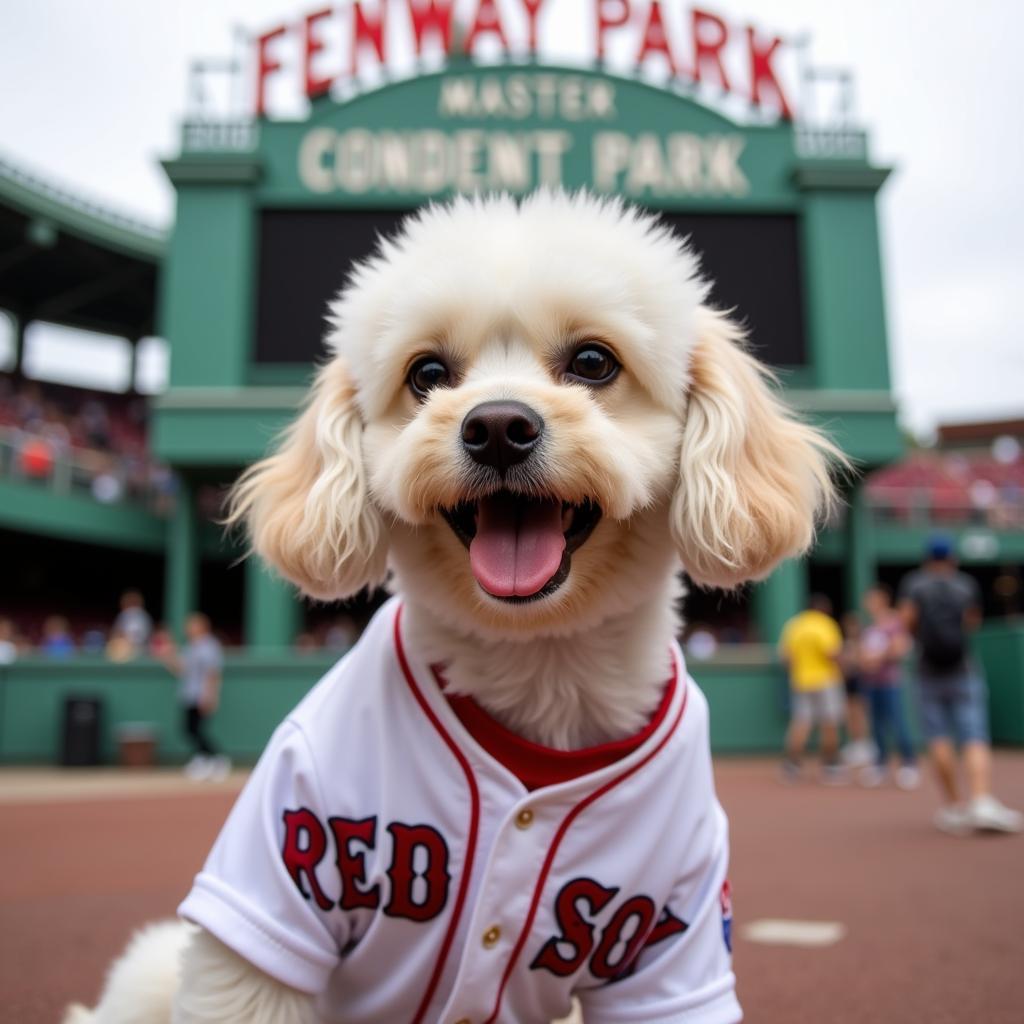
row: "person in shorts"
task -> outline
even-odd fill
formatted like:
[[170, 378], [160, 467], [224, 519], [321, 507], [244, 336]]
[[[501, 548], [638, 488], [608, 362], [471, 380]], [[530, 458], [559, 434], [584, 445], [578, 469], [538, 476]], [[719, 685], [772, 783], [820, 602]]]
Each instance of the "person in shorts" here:
[[[900, 590], [900, 612], [918, 647], [917, 678], [922, 727], [944, 802], [934, 817], [939, 829], [960, 835], [973, 831], [1020, 832], [1024, 825], [1024, 816], [996, 800], [991, 790], [991, 755], [987, 711], [987, 688], [981, 671], [970, 650], [970, 634], [980, 625], [982, 600], [979, 586], [973, 578], [957, 569], [950, 540], [942, 536], [930, 539], [924, 565], [904, 578]], [[958, 774], [958, 747], [967, 781], [968, 800], [961, 802]]]
[[859, 658], [862, 685], [871, 710], [871, 721], [876, 751], [873, 764], [866, 766], [861, 775], [861, 783], [870, 787], [882, 785], [888, 778], [888, 741], [894, 739], [900, 758], [900, 765], [895, 774], [896, 784], [902, 789], [915, 789], [919, 781], [915, 751], [904, 712], [903, 691], [903, 662], [910, 649], [910, 640], [900, 614], [893, 608], [891, 591], [885, 584], [877, 583], [864, 592], [862, 603], [869, 620], [859, 640]]
[[807, 608], [785, 624], [779, 643], [779, 653], [788, 670], [791, 692], [790, 723], [787, 731], [783, 778], [796, 779], [801, 771], [801, 759], [814, 726], [819, 729], [823, 779], [829, 782], [845, 781], [845, 773], [838, 759], [839, 729], [844, 717], [843, 675], [839, 663], [843, 647], [843, 638], [838, 624], [831, 614], [831, 602], [824, 594], [811, 595]]

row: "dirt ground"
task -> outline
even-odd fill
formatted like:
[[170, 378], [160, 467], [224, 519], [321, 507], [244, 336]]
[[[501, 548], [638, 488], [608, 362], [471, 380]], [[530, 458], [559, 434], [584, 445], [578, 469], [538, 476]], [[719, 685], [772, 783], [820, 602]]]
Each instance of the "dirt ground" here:
[[[774, 762], [723, 759], [717, 763], [718, 792], [731, 818], [736, 969], [747, 1020], [756, 1024], [917, 1024], [1020, 1024], [1024, 1019], [1024, 837], [948, 837], [930, 827], [935, 792], [927, 782], [918, 792], [779, 784]], [[139, 776], [2, 770], [0, 786], [0, 1020], [20, 1024], [55, 1024], [69, 999], [94, 1000], [106, 966], [137, 925], [172, 914], [231, 805], [240, 778], [212, 788], [190, 786], [168, 773]], [[844, 936], [828, 946], [763, 945], [744, 937], [747, 926], [765, 918], [837, 923]], [[1024, 752], [997, 754], [997, 790], [1009, 804], [1024, 808]]]

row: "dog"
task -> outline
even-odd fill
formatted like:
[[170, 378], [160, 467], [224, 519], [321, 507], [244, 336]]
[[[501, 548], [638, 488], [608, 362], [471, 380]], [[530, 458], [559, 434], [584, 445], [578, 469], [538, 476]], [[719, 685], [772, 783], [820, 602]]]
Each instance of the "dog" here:
[[357, 645], [276, 732], [180, 912], [188, 921], [140, 938], [115, 967], [96, 1011], [73, 1008], [74, 1021], [305, 1024], [322, 1019], [354, 1021], [545, 1021], [564, 1014], [577, 997], [587, 1021], [739, 1020], [730, 957], [727, 825], [713, 792], [705, 704], [676, 647], [681, 567], [698, 586], [730, 588], [766, 576], [780, 560], [805, 553], [834, 499], [835, 446], [784, 406], [769, 372], [746, 351], [742, 329], [707, 303], [709, 288], [688, 245], [654, 217], [613, 199], [541, 191], [526, 198], [461, 198], [417, 212], [354, 271], [330, 310], [329, 358], [319, 370], [307, 404], [272, 455], [243, 474], [233, 494], [229, 521], [246, 526], [253, 550], [309, 597], [330, 602], [387, 583], [394, 593]]

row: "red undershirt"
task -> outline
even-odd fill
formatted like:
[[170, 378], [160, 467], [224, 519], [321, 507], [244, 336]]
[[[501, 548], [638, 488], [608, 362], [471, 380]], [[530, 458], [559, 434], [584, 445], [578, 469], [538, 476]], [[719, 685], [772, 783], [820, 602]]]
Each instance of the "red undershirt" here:
[[[557, 750], [537, 744], [516, 735], [491, 717], [472, 697], [445, 693], [445, 697], [456, 716], [477, 743], [489, 754], [519, 779], [529, 791], [569, 781], [611, 765], [627, 757], [646, 742], [665, 718], [677, 685], [676, 671], [666, 684], [660, 704], [650, 720], [639, 733], [622, 740], [572, 751]], [[432, 670], [443, 693], [446, 683], [439, 668], [434, 666]]]

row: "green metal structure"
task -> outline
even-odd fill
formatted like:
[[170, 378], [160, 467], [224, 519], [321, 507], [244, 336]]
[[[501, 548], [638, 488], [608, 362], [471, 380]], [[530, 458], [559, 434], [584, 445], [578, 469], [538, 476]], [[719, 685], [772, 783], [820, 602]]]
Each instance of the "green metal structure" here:
[[[681, 93], [598, 71], [527, 65], [477, 66], [459, 61], [445, 71], [399, 81], [341, 102], [325, 97], [312, 102], [308, 120], [185, 124], [181, 154], [163, 164], [177, 191], [177, 214], [164, 265], [159, 321], [173, 353], [170, 390], [155, 403], [154, 450], [189, 480], [261, 457], [272, 435], [294, 414], [311, 367], [308, 359], [265, 361], [255, 355], [261, 234], [267, 212], [405, 211], [464, 189], [524, 192], [539, 186], [612, 191], [666, 214], [757, 218], [786, 216], [795, 224], [804, 351], [800, 364], [779, 367], [791, 400], [810, 418], [823, 424], [862, 470], [895, 459], [903, 452], [890, 386], [876, 196], [889, 171], [870, 164], [862, 132], [806, 132], [789, 123], [739, 125]], [[297, 619], [296, 600], [288, 589], [251, 564], [246, 587], [246, 640], [259, 646], [279, 647], [290, 643]], [[167, 534], [167, 605], [177, 622], [197, 594], [196, 509], [184, 499]], [[787, 565], [757, 589], [755, 608], [762, 637], [771, 639], [804, 599], [808, 583], [804, 565]], [[874, 573], [862, 501], [854, 485], [845, 524], [828, 540], [842, 553], [849, 592], [858, 592]], [[561, 103], [514, 107], [509, 96], [563, 96]]]

